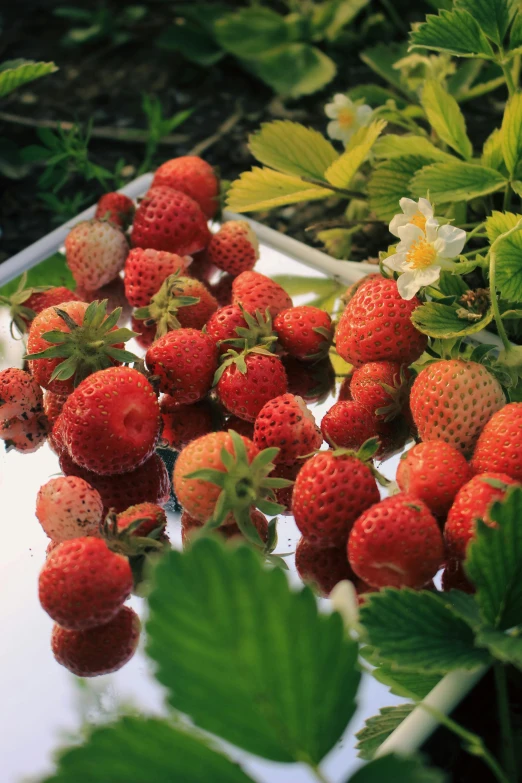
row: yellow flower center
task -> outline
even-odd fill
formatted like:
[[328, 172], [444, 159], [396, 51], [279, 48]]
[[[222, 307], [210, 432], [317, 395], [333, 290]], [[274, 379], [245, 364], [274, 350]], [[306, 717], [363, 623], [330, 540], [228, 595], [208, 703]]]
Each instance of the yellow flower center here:
[[407, 263], [414, 269], [423, 269], [432, 265], [436, 258], [436, 251], [432, 244], [425, 239], [419, 239], [418, 241], [412, 244], [407, 254], [406, 259]]
[[410, 219], [410, 223], [418, 227], [423, 231], [425, 231], [426, 221], [426, 217], [418, 210]]
[[339, 124], [342, 128], [348, 129], [352, 127], [355, 119], [353, 111], [349, 108], [344, 108], [339, 111], [337, 119]]

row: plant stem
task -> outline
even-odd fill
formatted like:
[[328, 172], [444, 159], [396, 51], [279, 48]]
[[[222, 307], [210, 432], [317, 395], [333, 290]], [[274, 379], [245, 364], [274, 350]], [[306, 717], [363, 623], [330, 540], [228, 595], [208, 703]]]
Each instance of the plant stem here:
[[470, 231], [468, 235], [466, 240], [467, 242], [479, 232], [485, 224], [485, 221], [484, 221], [475, 225], [475, 226], [472, 231]]
[[511, 204], [511, 198], [512, 192], [510, 183], [508, 182], [506, 185], [504, 192], [503, 207], [503, 211], [509, 211]]
[[303, 181], [335, 192], [340, 194], [347, 198], [366, 199], [368, 198], [367, 194], [359, 191], [354, 191], [337, 187], [327, 182], [310, 177], [300, 177]]
[[494, 664], [494, 670], [498, 709], [502, 743], [502, 753], [503, 763], [510, 778], [514, 781], [518, 781], [517, 772], [517, 764], [514, 749], [514, 743], [510, 717], [510, 709], [507, 688], [505, 666], [500, 662]]
[[498, 302], [496, 286], [496, 252], [491, 249], [490, 254], [489, 266], [490, 290], [491, 304], [497, 329], [505, 350], [509, 351], [511, 347], [501, 316]]
[[514, 95], [516, 89], [511, 68], [510, 62], [505, 62], [503, 58], [500, 62], [501, 67], [505, 77], [508, 90], [510, 97]]
[[320, 769], [319, 766], [311, 762], [307, 762], [309, 767], [313, 772], [315, 776], [320, 783], [331, 783], [324, 775]]

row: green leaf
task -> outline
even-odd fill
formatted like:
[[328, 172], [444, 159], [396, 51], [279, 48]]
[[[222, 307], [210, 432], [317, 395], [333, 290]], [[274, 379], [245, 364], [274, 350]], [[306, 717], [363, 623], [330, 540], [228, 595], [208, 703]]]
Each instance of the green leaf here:
[[352, 776], [347, 783], [443, 783], [447, 780], [443, 771], [425, 766], [420, 756], [403, 757], [395, 754], [388, 754], [370, 762]]
[[[409, 156], [407, 157], [395, 158], [379, 164], [373, 169], [368, 182], [369, 203], [371, 208], [375, 213], [377, 217], [388, 222], [400, 209], [399, 200], [409, 193], [410, 182], [415, 173], [430, 161], [420, 156]], [[425, 191], [423, 196], [427, 196]]]
[[522, 637], [518, 634], [508, 634], [497, 630], [485, 628], [478, 633], [476, 640], [477, 645], [487, 648], [493, 657], [505, 663], [512, 664], [522, 670]]
[[388, 686], [392, 694], [403, 697], [412, 699], [419, 701], [426, 697], [431, 691], [441, 680], [441, 675], [437, 675], [413, 672], [395, 671], [389, 666], [382, 664], [377, 667], [372, 674], [376, 680]]
[[214, 25], [214, 34], [220, 46], [232, 55], [247, 60], [254, 59], [272, 49], [281, 45], [289, 40], [289, 29], [281, 15], [265, 7], [258, 6], [257, 8], [246, 8], [218, 19]]
[[468, 287], [460, 275], [446, 271], [442, 271], [440, 275], [438, 286], [440, 291], [446, 296], [455, 296], [459, 298], [468, 290]]
[[499, 128], [495, 128], [485, 142], [483, 148], [481, 162], [483, 166], [497, 170], [502, 166], [504, 158], [502, 148], [502, 135]]
[[408, 134], [403, 135], [387, 134], [377, 140], [373, 148], [373, 152], [376, 158], [383, 158], [388, 159], [398, 157], [405, 157], [413, 155], [417, 155], [422, 157], [431, 162], [441, 161], [442, 162], [455, 160], [452, 155], [438, 148], [425, 137], [416, 135]]
[[377, 594], [369, 594], [360, 611], [360, 621], [365, 630], [369, 643], [379, 658], [392, 664], [394, 668], [422, 672], [444, 674], [458, 668], [473, 669], [488, 661], [488, 655], [484, 651], [475, 649], [473, 633], [468, 624], [451, 611], [437, 595], [426, 591], [418, 592], [407, 589], [398, 590], [388, 588]]
[[469, 12], [478, 23], [483, 32], [492, 40], [499, 45], [501, 44], [517, 10], [518, 0], [455, 0], [455, 8], [463, 9]]
[[[66, 264], [65, 257], [62, 253], [55, 253], [44, 261], [38, 264], [27, 271], [27, 287], [46, 286], [64, 286], [74, 291], [75, 286], [75, 282], [69, 269]], [[20, 276], [3, 285], [0, 289], [0, 295], [5, 296], [9, 296], [16, 291], [22, 277]]]
[[366, 760], [370, 760], [379, 747], [393, 732], [412, 711], [416, 706], [413, 704], [402, 704], [391, 707], [380, 708], [379, 714], [366, 720], [365, 727], [356, 734], [357, 740], [356, 750], [358, 751], [358, 756]]
[[392, 91], [376, 84], [370, 83], [366, 84], [361, 84], [351, 88], [347, 91], [347, 95], [354, 101], [361, 100], [373, 107], [383, 106], [389, 100], [394, 100], [399, 109], [403, 109], [408, 105], [404, 98], [400, 97]]
[[324, 179], [324, 171], [340, 156], [331, 144], [317, 131], [297, 123], [286, 120], [279, 120], [269, 123], [264, 123], [259, 130], [249, 137], [249, 148], [256, 159], [264, 165], [290, 175], [304, 176], [319, 179]]
[[492, 169], [470, 163], [456, 160], [452, 163], [435, 163], [425, 167], [414, 176], [411, 182], [411, 194], [424, 198], [429, 190], [431, 200], [438, 205], [458, 201], [469, 201], [480, 196], [495, 192], [506, 186], [506, 180], [499, 172]]
[[496, 285], [503, 298], [511, 302], [522, 302], [522, 267], [520, 260], [522, 253], [522, 218], [511, 213], [504, 213], [494, 212], [486, 221], [486, 230], [492, 245], [491, 251], [495, 253], [496, 259]]
[[415, 309], [410, 318], [418, 330], [432, 337], [445, 339], [473, 334], [482, 330], [493, 320], [493, 313], [490, 309], [487, 314], [478, 321], [472, 321], [459, 317], [458, 312], [459, 308], [458, 304], [448, 305], [435, 302], [428, 302]]
[[479, 605], [475, 600], [473, 596], [456, 589], [451, 589], [448, 593], [438, 593], [439, 598], [456, 614], [468, 624], [475, 632], [482, 624]]
[[334, 41], [342, 31], [344, 27], [356, 17], [360, 12], [364, 8], [369, 4], [370, 0], [333, 0], [333, 2], [328, 2], [320, 4], [314, 9], [313, 22], [313, 30], [316, 37], [320, 35], [330, 41]]
[[494, 502], [489, 512], [490, 518], [498, 524], [495, 528], [485, 525], [482, 521], [478, 520], [476, 537], [468, 547], [465, 568], [468, 575], [477, 588], [476, 598], [480, 606], [483, 619], [494, 628], [507, 629], [522, 623], [522, 541], [522, 488], [514, 487], [509, 489], [502, 502]]
[[245, 212], [258, 210], [271, 209], [275, 207], [311, 200], [323, 199], [335, 194], [327, 188], [312, 186], [299, 178], [291, 176], [265, 168], [254, 167], [251, 172], [245, 172], [236, 180], [232, 184], [227, 194], [227, 208], [236, 212]]
[[59, 759], [57, 772], [46, 778], [45, 783], [98, 783], [102, 780], [112, 783], [143, 783], [149, 781], [156, 783], [172, 783], [177, 780], [186, 783], [199, 783], [203, 780], [218, 783], [252, 783], [252, 779], [244, 773], [239, 766], [217, 751], [202, 737], [193, 737], [183, 729], [176, 728], [165, 721], [150, 718], [124, 717], [114, 724], [95, 729], [83, 745], [64, 750]]
[[504, 159], [509, 172], [512, 177], [522, 156], [522, 93], [515, 93], [509, 100], [505, 109], [501, 128], [502, 148]]
[[336, 160], [329, 167], [325, 173], [326, 180], [336, 187], [343, 188], [348, 188], [355, 174], [366, 159], [373, 145], [386, 126], [386, 122], [382, 120], [374, 121], [366, 128], [360, 143], [347, 150]]
[[0, 65], [0, 98], [5, 96], [16, 89], [26, 84], [58, 70], [54, 62], [36, 62], [29, 60], [19, 59], [5, 62]]
[[[340, 615], [320, 613], [310, 588], [293, 592], [280, 569], [269, 570], [264, 567], [258, 554], [247, 546], [227, 547], [221, 541], [205, 538], [197, 541], [183, 554], [173, 551], [166, 554], [155, 570], [155, 584], [149, 599], [150, 617], [147, 625], [149, 654], [157, 664], [157, 678], [168, 690], [168, 698], [174, 708], [189, 715], [199, 727], [260, 756], [282, 762], [309, 760], [317, 764], [339, 739], [355, 710], [355, 696], [360, 676], [356, 669], [357, 643], [346, 637]], [[172, 600], [173, 596], [182, 596], [184, 600]]]
[[522, 15], [519, 9], [515, 17], [510, 33], [509, 45], [509, 49], [512, 51], [519, 49], [522, 45]]
[[452, 11], [442, 10], [438, 16], [428, 14], [425, 22], [410, 34], [410, 49], [419, 48], [425, 48], [448, 53], [456, 56], [492, 58], [493, 52], [490, 44], [473, 15], [464, 10], [456, 8]]
[[424, 84], [421, 101], [431, 125], [441, 140], [450, 146], [466, 160], [471, 159], [473, 152], [472, 144], [467, 134], [465, 119], [457, 102], [438, 81], [429, 78]]
[[413, 97], [406, 88], [401, 79], [401, 74], [399, 70], [394, 68], [395, 63], [405, 55], [407, 50], [405, 45], [391, 45], [382, 43], [362, 52], [360, 56], [363, 62], [382, 78], [389, 83], [395, 88], [409, 97]]
[[486, 221], [486, 231], [490, 244], [493, 244], [497, 238], [515, 227], [520, 217], [510, 212], [505, 212], [493, 211]]
[[169, 51], [178, 51], [188, 60], [202, 66], [208, 67], [219, 61], [226, 54], [216, 43], [212, 35], [201, 27], [190, 20], [182, 20], [183, 24], [175, 24], [168, 27], [160, 34], [155, 43], [161, 49]]
[[253, 60], [248, 61], [249, 68], [278, 94], [294, 98], [313, 93], [322, 88], [332, 80], [336, 73], [336, 66], [333, 60], [318, 48], [305, 43], [290, 43], [269, 51]]

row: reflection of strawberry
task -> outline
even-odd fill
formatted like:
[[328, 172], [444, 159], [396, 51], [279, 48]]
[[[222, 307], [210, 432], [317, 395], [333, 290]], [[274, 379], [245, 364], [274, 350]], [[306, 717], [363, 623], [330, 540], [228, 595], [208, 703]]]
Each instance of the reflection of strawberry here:
[[522, 445], [521, 441], [522, 425], [522, 402], [507, 404], [491, 416], [480, 435], [471, 462], [472, 469], [476, 474], [491, 471], [504, 473], [522, 483]]
[[117, 525], [119, 530], [123, 530], [139, 520], [143, 520], [141, 524], [133, 530], [132, 535], [139, 536], [147, 536], [157, 529], [164, 531], [167, 521], [165, 511], [159, 506], [150, 502], [144, 502], [129, 507], [124, 511], [119, 513], [117, 517]]
[[324, 402], [333, 391], [335, 387], [335, 372], [329, 357], [312, 363], [306, 363], [289, 356], [284, 356], [282, 360], [288, 379], [288, 392], [301, 397], [309, 404]]
[[317, 425], [313, 414], [307, 407], [302, 398], [289, 394], [284, 394], [268, 401], [260, 411], [255, 420], [254, 441], [259, 450], [270, 447], [276, 447], [280, 449], [279, 453], [275, 459], [276, 462], [293, 463], [298, 459], [320, 448], [323, 439], [321, 431]]
[[441, 587], [444, 592], [448, 592], [451, 590], [456, 589], [472, 595], [475, 591], [475, 586], [469, 580], [466, 575], [462, 561], [454, 558], [449, 558], [446, 562], [444, 570], [441, 579]]
[[188, 155], [174, 158], [165, 162], [156, 170], [152, 184], [152, 188], [167, 187], [186, 194], [197, 203], [207, 218], [212, 219], [217, 211], [219, 203], [219, 182], [214, 170], [208, 163], [198, 156]]
[[167, 395], [160, 400], [160, 406], [163, 423], [163, 428], [161, 438], [163, 444], [174, 450], [180, 451], [193, 440], [212, 431], [214, 427], [213, 412], [209, 402], [204, 400], [191, 405], [180, 405], [172, 398]]
[[343, 400], [336, 403], [331, 407], [321, 421], [321, 430], [326, 441], [333, 447], [351, 449], [359, 449], [365, 441], [377, 434], [375, 419], [367, 409], [357, 402]]
[[293, 463], [276, 463], [273, 471], [271, 472], [270, 477], [277, 478], [282, 478], [292, 482], [289, 486], [281, 488], [275, 490], [276, 501], [284, 508], [278, 513], [284, 515], [288, 515], [292, 514], [292, 504], [293, 486], [299, 472], [307, 460], [300, 459]]
[[99, 220], [106, 220], [125, 231], [131, 223], [135, 210], [134, 203], [129, 197], [122, 193], [114, 192], [110, 192], [103, 195], [98, 201], [95, 213], [95, 218]]
[[[181, 516], [181, 528], [182, 542], [184, 547], [203, 530], [203, 523], [191, 516], [184, 510]], [[257, 531], [263, 543], [266, 543], [268, 539], [268, 522], [265, 516], [255, 508], [250, 511], [250, 520]], [[244, 537], [237, 524], [222, 524], [216, 531], [218, 533], [227, 540]]]
[[210, 235], [205, 216], [196, 201], [179, 191], [163, 186], [155, 186], [150, 189], [137, 208], [133, 224], [131, 239], [133, 247], [148, 248], [176, 253], [181, 256], [190, 255], [204, 249], [210, 240]]
[[160, 390], [172, 398], [170, 402], [189, 404], [202, 399], [210, 390], [217, 367], [217, 347], [212, 337], [196, 329], [185, 328], [169, 332], [154, 342], [147, 351], [145, 359], [147, 367], [152, 374], [158, 378]]
[[303, 361], [314, 361], [327, 355], [333, 336], [333, 328], [330, 316], [319, 308], [305, 305], [297, 307], [292, 307], [281, 311], [274, 319], [274, 328], [283, 349], [292, 356]]
[[321, 595], [328, 596], [337, 583], [342, 580], [354, 580], [354, 574], [348, 562], [345, 546], [335, 547], [323, 547], [315, 545], [305, 538], [301, 538], [297, 546], [295, 557], [295, 563], [298, 574], [304, 582], [311, 583], [317, 587]]

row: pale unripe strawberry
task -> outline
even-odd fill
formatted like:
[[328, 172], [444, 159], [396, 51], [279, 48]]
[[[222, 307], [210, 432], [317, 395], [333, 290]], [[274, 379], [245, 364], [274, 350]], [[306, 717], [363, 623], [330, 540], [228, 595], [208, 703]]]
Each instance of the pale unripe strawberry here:
[[55, 542], [96, 534], [102, 519], [103, 505], [100, 494], [83, 479], [74, 476], [53, 478], [42, 486], [38, 492], [36, 504], [36, 515], [46, 534]]
[[77, 285], [88, 291], [97, 289], [115, 279], [122, 269], [129, 250], [128, 243], [122, 231], [107, 221], [89, 220], [77, 224], [70, 232], [65, 241], [66, 258], [67, 264], [72, 273]]
[[42, 410], [42, 391], [38, 383], [29, 373], [17, 368], [10, 367], [0, 372], [0, 419], [6, 420], [22, 416], [26, 418]]

